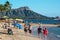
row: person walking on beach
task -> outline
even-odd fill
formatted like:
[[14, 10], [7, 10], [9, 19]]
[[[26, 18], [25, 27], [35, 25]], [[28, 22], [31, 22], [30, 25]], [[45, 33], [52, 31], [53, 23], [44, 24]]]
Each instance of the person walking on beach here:
[[48, 31], [44, 26], [43, 30], [44, 40], [46, 40], [47, 39]]
[[31, 26], [32, 25], [28, 24], [28, 30], [30, 34], [31, 32]]
[[42, 31], [42, 29], [40, 25], [37, 30], [38, 32], [38, 36], [39, 38]]
[[13, 21], [13, 22], [14, 28], [16, 23], [17, 23], [16, 19], [11, 20]]
[[25, 25], [24, 23], [24, 32], [27, 33], [28, 28], [26, 23]]

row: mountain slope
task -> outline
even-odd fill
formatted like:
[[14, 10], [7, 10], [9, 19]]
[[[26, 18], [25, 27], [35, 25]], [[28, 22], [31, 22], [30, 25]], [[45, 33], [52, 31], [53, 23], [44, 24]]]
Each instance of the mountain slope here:
[[[49, 17], [47, 17], [37, 13], [29, 9], [29, 7], [19, 7], [21, 8], [13, 9], [12, 9], [10, 14], [9, 10], [6, 14], [6, 16], [7, 16], [11, 18], [16, 18], [29, 19], [52, 19]], [[0, 12], [0, 14], [1, 14], [1, 13]]]

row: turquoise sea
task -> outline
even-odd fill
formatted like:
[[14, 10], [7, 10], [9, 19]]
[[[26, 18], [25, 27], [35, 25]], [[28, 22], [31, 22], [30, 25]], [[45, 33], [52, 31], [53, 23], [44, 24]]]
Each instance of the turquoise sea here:
[[[60, 28], [58, 27], [47, 27], [48, 33], [49, 31], [48, 38], [46, 39], [51, 40], [60, 40]], [[32, 30], [32, 35], [37, 36], [38, 36], [37, 29], [39, 27], [33, 27]], [[43, 34], [41, 33], [42, 38], [43, 38]]]
[[28, 22], [28, 23], [32, 22], [33, 23], [37, 23], [48, 24], [60, 24], [60, 20], [40, 20], [36, 19], [30, 20], [31, 19], [27, 20], [24, 20], [24, 22]]
[[49, 32], [54, 34], [58, 36], [59, 34], [60, 36], [60, 28], [58, 27], [49, 27], [51, 28], [47, 28]]

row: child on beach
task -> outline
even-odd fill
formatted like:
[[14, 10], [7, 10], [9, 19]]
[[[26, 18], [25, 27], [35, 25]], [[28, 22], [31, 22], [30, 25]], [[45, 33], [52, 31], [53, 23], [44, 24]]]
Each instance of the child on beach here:
[[48, 34], [48, 31], [44, 26], [43, 30], [44, 40], [46, 39]]
[[29, 23], [28, 28], [29, 33], [31, 33], [31, 25]]

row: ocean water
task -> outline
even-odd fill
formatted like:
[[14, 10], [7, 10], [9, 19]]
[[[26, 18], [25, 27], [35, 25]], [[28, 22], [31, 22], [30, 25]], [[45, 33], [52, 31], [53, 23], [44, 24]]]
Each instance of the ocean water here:
[[58, 37], [60, 37], [60, 27], [49, 27], [51, 28], [47, 28], [50, 33], [54, 34]]
[[[24, 22], [29, 22], [27, 23], [31, 22], [36, 23], [48, 24], [60, 24], [60, 20], [40, 20], [34, 19], [32, 20], [24, 20]], [[53, 34], [58, 35], [56, 36], [60, 37], [60, 28], [58, 27], [47, 27], [48, 31]], [[35, 29], [36, 32], [37, 28], [38, 27], [35, 27], [31, 30], [33, 30], [33, 33]], [[37, 32], [34, 33], [31, 34], [37, 34]]]
[[29, 22], [36, 23], [48, 24], [55, 24], [60, 23], [60, 20], [40, 20], [35, 19], [31, 20], [24, 20], [24, 22], [28, 22], [29, 24]]
[[[60, 28], [58, 27], [47, 27], [48, 32], [49, 32], [48, 36], [48, 40], [60, 40]], [[39, 27], [33, 27], [32, 30], [32, 35], [36, 37], [37, 36], [38, 36], [37, 28]], [[40, 38], [43, 38], [43, 34], [41, 34], [42, 37]]]

